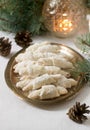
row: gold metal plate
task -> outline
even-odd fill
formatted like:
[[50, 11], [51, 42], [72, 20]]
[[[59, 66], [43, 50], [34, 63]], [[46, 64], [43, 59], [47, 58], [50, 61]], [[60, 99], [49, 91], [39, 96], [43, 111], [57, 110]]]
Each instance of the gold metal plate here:
[[[21, 90], [15, 86], [17, 81], [18, 81], [19, 77], [18, 75], [13, 72], [13, 67], [15, 63], [15, 57], [19, 54], [24, 52], [25, 50], [26, 49], [22, 49], [22, 50], [15, 54], [10, 60], [7, 65], [5, 72], [5, 76], [6, 82], [9, 88], [16, 94], [17, 94], [17, 96], [26, 101], [30, 103], [37, 104], [37, 105], [42, 104], [53, 104], [57, 102], [65, 101], [70, 99], [78, 93], [80, 89], [84, 86], [84, 83], [81, 83], [79, 80], [78, 84], [78, 85], [67, 90], [70, 91], [65, 95], [61, 96], [57, 98], [45, 100], [41, 100], [35, 99], [33, 100], [28, 98], [26, 93]], [[74, 63], [78, 62], [76, 61], [84, 60], [84, 58], [77, 52], [69, 47], [66, 46], [62, 44], [52, 43], [50, 44], [55, 44], [59, 46], [60, 47], [60, 51], [64, 52], [66, 55], [69, 54], [73, 55], [74, 57], [72, 61]], [[80, 82], [80, 85], [79, 83]]]

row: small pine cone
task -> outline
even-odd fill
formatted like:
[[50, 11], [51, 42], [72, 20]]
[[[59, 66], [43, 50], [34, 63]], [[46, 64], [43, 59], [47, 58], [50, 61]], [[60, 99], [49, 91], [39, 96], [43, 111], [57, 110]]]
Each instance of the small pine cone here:
[[90, 106], [86, 106], [86, 104], [85, 103], [81, 105], [80, 104], [79, 102], [75, 102], [77, 103], [71, 108], [70, 108], [68, 113], [67, 113], [69, 117], [69, 118], [78, 123], [83, 123], [83, 121], [87, 120], [87, 116], [83, 115], [86, 113], [89, 114], [90, 112], [90, 110], [86, 109]]
[[31, 45], [32, 40], [31, 37], [31, 33], [28, 31], [21, 31], [23, 32], [18, 32], [15, 37], [15, 41], [17, 44], [18, 45], [22, 47], [29, 47], [27, 46]]
[[11, 50], [11, 43], [8, 38], [6, 39], [3, 37], [1, 37], [0, 40], [0, 55], [5, 56], [9, 55]]

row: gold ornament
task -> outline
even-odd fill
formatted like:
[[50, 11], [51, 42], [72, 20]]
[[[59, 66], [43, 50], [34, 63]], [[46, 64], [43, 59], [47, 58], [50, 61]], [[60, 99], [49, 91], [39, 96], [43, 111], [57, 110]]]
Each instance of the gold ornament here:
[[80, 26], [80, 24], [83, 24], [83, 19], [85, 19], [85, 9], [84, 11], [85, 7], [83, 6], [85, 6], [83, 2], [85, 1], [81, 0], [55, 0], [46, 0], [45, 4], [44, 5], [42, 15], [43, 13], [44, 20], [45, 22], [44, 23], [47, 29], [53, 33], [57, 36], [62, 37], [66, 37], [70, 36], [75, 33]]

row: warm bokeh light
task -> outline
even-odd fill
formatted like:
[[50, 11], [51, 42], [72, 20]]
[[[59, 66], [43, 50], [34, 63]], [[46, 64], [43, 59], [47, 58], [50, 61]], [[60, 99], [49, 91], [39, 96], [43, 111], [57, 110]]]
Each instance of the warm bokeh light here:
[[54, 23], [54, 31], [58, 32], [62, 32], [66, 34], [70, 32], [74, 29], [74, 25], [73, 25], [72, 21], [67, 18], [67, 14], [63, 14], [62, 17], [62, 19], [56, 19]]

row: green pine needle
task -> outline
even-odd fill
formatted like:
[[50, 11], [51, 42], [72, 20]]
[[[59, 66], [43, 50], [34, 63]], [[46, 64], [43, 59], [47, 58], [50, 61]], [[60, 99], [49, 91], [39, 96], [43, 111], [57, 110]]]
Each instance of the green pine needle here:
[[84, 52], [88, 52], [90, 49], [90, 33], [85, 33], [87, 34], [84, 34], [79, 37], [78, 36], [76, 42], [79, 46], [80, 45], [81, 50]]
[[44, 0], [0, 0], [0, 30], [3, 30], [11, 32], [16, 32], [24, 30], [28, 30], [29, 31], [34, 35], [39, 34], [46, 31], [46, 30], [43, 24], [42, 11], [43, 6], [44, 2]]
[[90, 0], [87, 0], [87, 7], [89, 7], [90, 9]]
[[85, 82], [89, 82], [88, 81], [90, 82], [90, 61], [89, 60], [86, 60], [78, 62], [75, 66], [74, 69], [71, 70], [71, 73], [74, 78], [78, 78], [79, 76], [83, 78], [81, 79]]

